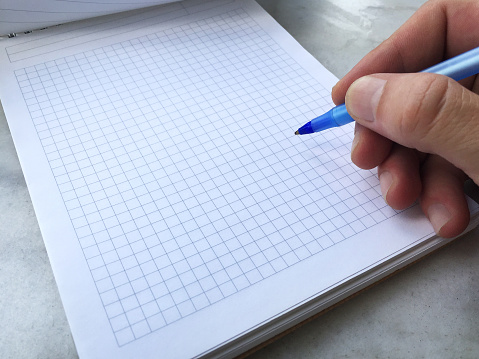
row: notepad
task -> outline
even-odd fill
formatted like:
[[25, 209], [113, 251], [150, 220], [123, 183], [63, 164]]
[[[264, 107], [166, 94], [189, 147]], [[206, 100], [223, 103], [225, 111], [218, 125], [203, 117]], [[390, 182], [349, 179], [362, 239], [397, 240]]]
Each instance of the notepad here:
[[[310, 136], [293, 136], [295, 128], [331, 108], [330, 89], [337, 80], [252, 0], [224, 1], [188, 1], [72, 23], [0, 41], [0, 96], [21, 163], [80, 358], [152, 358], [231, 357], [244, 352], [396, 270], [448, 241], [438, 238], [417, 205], [401, 212], [389, 208], [381, 197], [376, 171], [358, 170], [349, 159], [353, 131], [352, 124]], [[477, 223], [479, 206], [470, 200], [471, 228]]]

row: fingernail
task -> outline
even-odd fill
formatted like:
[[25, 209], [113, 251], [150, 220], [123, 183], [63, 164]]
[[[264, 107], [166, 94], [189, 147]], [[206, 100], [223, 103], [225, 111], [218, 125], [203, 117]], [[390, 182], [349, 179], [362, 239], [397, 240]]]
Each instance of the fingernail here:
[[393, 178], [390, 172], [386, 171], [385, 171], [381, 173], [379, 177], [380, 185], [381, 192], [383, 197], [387, 204], [387, 195], [390, 188], [393, 182]]
[[427, 211], [429, 219], [436, 233], [439, 234], [442, 227], [449, 222], [452, 217], [449, 211], [443, 204], [439, 203], [435, 203], [430, 206]]
[[355, 126], [354, 133], [353, 142], [352, 140], [351, 149], [351, 153], [352, 155], [354, 151], [358, 144], [360, 140], [360, 129], [359, 131], [358, 126]]
[[379, 101], [385, 85], [387, 81], [373, 76], [365, 76], [355, 81], [348, 90], [346, 96], [346, 104], [348, 112], [355, 118], [366, 121], [374, 121]]

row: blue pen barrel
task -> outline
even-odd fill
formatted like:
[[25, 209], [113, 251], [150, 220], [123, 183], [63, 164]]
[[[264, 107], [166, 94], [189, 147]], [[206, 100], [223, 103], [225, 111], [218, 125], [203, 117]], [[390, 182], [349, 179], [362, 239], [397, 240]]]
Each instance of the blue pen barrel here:
[[458, 81], [478, 73], [479, 55], [479, 48], [476, 48], [438, 64], [431, 67], [421, 72], [433, 73], [447, 76], [457, 81]]
[[[479, 73], [479, 47], [478, 47], [427, 69], [421, 72], [441, 74], [449, 77], [457, 81]], [[344, 104], [336, 107], [324, 114], [312, 120], [300, 128], [296, 133], [301, 135], [315, 132], [319, 132], [331, 128], [341, 126], [354, 121], [352, 117], [348, 113]]]
[[319, 132], [331, 128], [341, 126], [350, 122], [354, 121], [352, 117], [347, 113], [346, 107], [344, 104], [334, 108], [322, 115], [312, 120], [304, 126], [299, 129], [299, 134], [306, 134], [315, 132]]
[[332, 115], [336, 124], [336, 126], [341, 126], [354, 121], [352, 117], [349, 114], [346, 109], [346, 107], [344, 104], [334, 108], [332, 111]]

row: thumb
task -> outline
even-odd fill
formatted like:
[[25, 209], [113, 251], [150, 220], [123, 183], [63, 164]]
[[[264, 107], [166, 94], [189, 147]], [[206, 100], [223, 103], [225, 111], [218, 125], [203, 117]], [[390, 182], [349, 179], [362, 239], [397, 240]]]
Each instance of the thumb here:
[[363, 77], [355, 81], [348, 90], [346, 96], [346, 105], [348, 112], [358, 123], [391, 140], [404, 146], [416, 149], [423, 152], [439, 155], [466, 173], [475, 183], [479, 185], [479, 161], [477, 160], [479, 152], [479, 96], [465, 88], [455, 81], [445, 76], [425, 73], [417, 74], [377, 74]]

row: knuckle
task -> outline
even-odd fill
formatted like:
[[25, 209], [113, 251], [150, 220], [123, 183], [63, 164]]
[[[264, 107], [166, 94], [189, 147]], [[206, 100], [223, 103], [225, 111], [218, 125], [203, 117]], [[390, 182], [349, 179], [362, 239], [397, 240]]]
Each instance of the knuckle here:
[[450, 93], [450, 81], [447, 77], [433, 75], [429, 75], [419, 77], [411, 85], [410, 91], [407, 93], [404, 105], [404, 110], [399, 112], [398, 125], [398, 129], [401, 134], [405, 136], [423, 137], [435, 131], [436, 128], [441, 126], [442, 120], [455, 105], [460, 100]]

